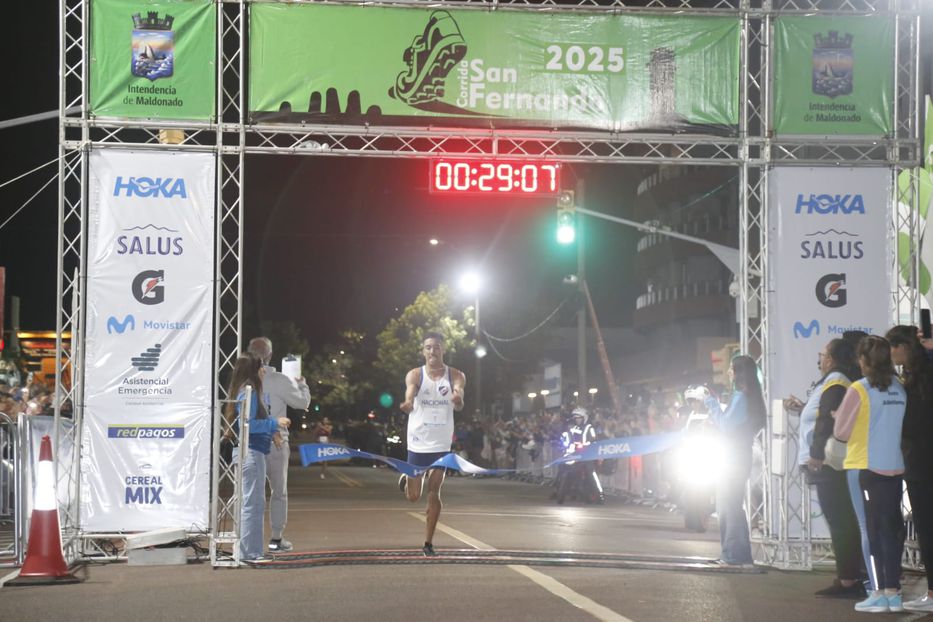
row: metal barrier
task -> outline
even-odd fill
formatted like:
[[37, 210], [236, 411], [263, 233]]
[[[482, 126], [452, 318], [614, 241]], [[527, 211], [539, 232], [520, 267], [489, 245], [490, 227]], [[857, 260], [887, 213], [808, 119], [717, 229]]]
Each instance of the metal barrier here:
[[[600, 481], [603, 488], [607, 493], [629, 497], [641, 497], [650, 491], [653, 496], [661, 486], [663, 458], [660, 454], [617, 459], [616, 469], [610, 474], [599, 473]], [[545, 466], [563, 455], [563, 446], [558, 442], [546, 442], [541, 444], [527, 445], [519, 445], [516, 449], [516, 477], [521, 480], [544, 485], [552, 483], [557, 476], [557, 466]]]
[[24, 522], [22, 518], [24, 508], [20, 502], [22, 488], [21, 484], [22, 470], [21, 466], [23, 453], [21, 449], [20, 433], [15, 420], [0, 411], [0, 567], [10, 567], [22, 565], [24, 550], [23, 542]]

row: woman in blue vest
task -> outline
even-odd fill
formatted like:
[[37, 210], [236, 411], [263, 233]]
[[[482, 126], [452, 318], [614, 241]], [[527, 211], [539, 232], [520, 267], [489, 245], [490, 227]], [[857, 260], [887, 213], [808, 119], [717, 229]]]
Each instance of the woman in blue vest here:
[[849, 387], [835, 416], [834, 438], [847, 444], [844, 468], [858, 472], [858, 483], [865, 506], [865, 523], [869, 544], [869, 570], [873, 591], [867, 598], [854, 606], [857, 612], [899, 612], [904, 610], [900, 593], [900, 575], [904, 538], [904, 525], [901, 513], [902, 479], [904, 464], [901, 448], [902, 427], [906, 406], [906, 393], [894, 370], [889, 342], [882, 337], [871, 335], [861, 340], [858, 349], [858, 359], [864, 377]]
[[933, 612], [933, 362], [918, 337], [916, 327], [900, 325], [889, 330], [886, 336], [891, 343], [893, 363], [901, 367], [907, 398], [907, 406], [904, 418], [901, 443], [905, 466], [904, 478], [911, 507], [912, 517], [927, 578], [927, 592], [919, 597], [903, 603], [907, 611], [924, 612]]
[[825, 447], [833, 433], [834, 421], [833, 414], [838, 409], [849, 386], [861, 376], [853, 345], [842, 339], [833, 339], [827, 343], [819, 354], [818, 366], [822, 376], [813, 387], [806, 403], [801, 404], [794, 399], [785, 401], [785, 407], [800, 410], [798, 463], [803, 471], [807, 482], [815, 486], [821, 509], [829, 527], [836, 567], [836, 578], [832, 585], [814, 593], [818, 597], [863, 598], [867, 595], [861, 580], [864, 571], [861, 567], [861, 546], [859, 528], [848, 487], [846, 473], [841, 464], [828, 465]]
[[734, 389], [728, 405], [724, 411], [714, 397], [707, 398], [706, 404], [712, 414], [713, 421], [722, 434], [728, 458], [716, 491], [717, 510], [721, 539], [721, 562], [725, 565], [749, 565], [753, 563], [747, 517], [743, 506], [746, 484], [750, 475], [752, 463], [752, 446], [755, 434], [763, 427], [766, 417], [766, 411], [756, 363], [750, 356], [741, 355], [733, 358], [729, 371]]

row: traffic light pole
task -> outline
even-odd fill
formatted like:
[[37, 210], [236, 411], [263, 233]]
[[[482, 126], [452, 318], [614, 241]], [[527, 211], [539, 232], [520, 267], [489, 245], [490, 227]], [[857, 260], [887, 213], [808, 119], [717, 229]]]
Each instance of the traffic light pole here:
[[[578, 370], [578, 390], [582, 396], [589, 389], [587, 377], [586, 326], [586, 310], [583, 304], [579, 304], [577, 312]], [[576, 212], [577, 246], [577, 269], [578, 287], [581, 298], [586, 294], [585, 276], [585, 252], [584, 245], [585, 241], [584, 220], [582, 211], [577, 208]], [[585, 180], [579, 179], [576, 185], [576, 200], [578, 204], [582, 204], [585, 197]]]
[[[672, 231], [655, 226], [642, 223], [585, 209], [578, 206], [576, 210], [577, 213], [633, 227], [642, 232], [653, 233], [705, 246], [735, 275], [739, 274], [740, 258], [738, 249], [719, 244], [700, 238]], [[749, 271], [755, 276], [761, 276], [759, 271]]]

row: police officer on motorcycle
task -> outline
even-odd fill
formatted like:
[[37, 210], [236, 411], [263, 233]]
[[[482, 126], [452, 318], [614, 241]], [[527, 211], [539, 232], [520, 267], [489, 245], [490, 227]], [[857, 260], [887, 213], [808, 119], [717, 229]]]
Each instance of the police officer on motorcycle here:
[[[560, 465], [559, 470], [557, 490], [557, 500], [559, 504], [563, 504], [566, 496], [571, 492], [582, 496], [586, 502], [604, 502], [603, 492], [591, 461], [575, 461]], [[572, 412], [568, 428], [561, 434], [561, 441], [565, 456], [579, 452], [596, 440], [596, 435], [593, 426], [588, 423], [588, 414], [585, 408], [577, 407]]]

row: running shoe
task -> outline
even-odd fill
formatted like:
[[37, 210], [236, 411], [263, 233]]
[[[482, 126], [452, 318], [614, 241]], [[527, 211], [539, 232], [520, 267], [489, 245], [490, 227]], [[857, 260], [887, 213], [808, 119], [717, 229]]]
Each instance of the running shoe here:
[[398, 486], [400, 490], [403, 494], [407, 494], [406, 489], [407, 479], [406, 475], [402, 474], [399, 479], [398, 482]]
[[436, 554], [432, 543], [425, 542], [422, 549], [424, 556], [435, 556]]
[[854, 608], [859, 612], [866, 612], [879, 613], [888, 612], [889, 610], [887, 597], [881, 592], [873, 592], [868, 598], [856, 604]]
[[283, 538], [281, 539], [271, 539], [268, 545], [268, 550], [277, 552], [282, 551], [287, 551], [292, 550], [293, 546], [291, 542]]
[[397, 77], [395, 86], [390, 91], [390, 95], [410, 105], [420, 104], [441, 99], [444, 95], [444, 82], [451, 68], [465, 56], [467, 47], [456, 21], [447, 11], [439, 10], [432, 13], [421, 35], [415, 38], [402, 57], [407, 65], [407, 71], [401, 72]]
[[928, 594], [924, 594], [922, 597], [908, 601], [903, 603], [903, 608], [908, 611], [917, 612], [933, 612], [933, 599]]
[[897, 613], [905, 611], [902, 600], [902, 594], [896, 594], [891, 596], [887, 596], [888, 611]]
[[852, 598], [863, 599], [867, 597], [864, 587], [859, 581], [850, 586], [845, 586], [836, 578], [832, 585], [828, 587], [815, 592], [815, 596], [829, 598]]

